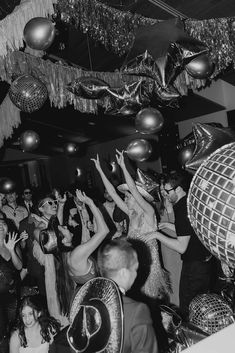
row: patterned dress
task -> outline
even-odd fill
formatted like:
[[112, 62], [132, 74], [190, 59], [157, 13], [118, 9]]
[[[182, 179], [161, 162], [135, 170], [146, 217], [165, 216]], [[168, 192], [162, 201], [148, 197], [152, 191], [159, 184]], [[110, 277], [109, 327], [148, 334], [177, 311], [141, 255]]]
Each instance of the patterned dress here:
[[168, 298], [169, 294], [171, 291], [171, 287], [168, 273], [162, 268], [160, 260], [159, 251], [158, 241], [154, 239], [150, 241], [146, 242], [138, 238], [146, 234], [152, 233], [157, 230], [157, 222], [155, 218], [155, 226], [149, 225], [148, 220], [145, 215], [144, 211], [137, 212], [131, 209], [129, 213], [130, 221], [129, 230], [127, 238], [130, 240], [136, 250], [138, 255], [139, 265], [138, 275], [136, 280], [137, 284], [141, 289], [142, 293], [149, 298], [162, 300], [163, 299]]

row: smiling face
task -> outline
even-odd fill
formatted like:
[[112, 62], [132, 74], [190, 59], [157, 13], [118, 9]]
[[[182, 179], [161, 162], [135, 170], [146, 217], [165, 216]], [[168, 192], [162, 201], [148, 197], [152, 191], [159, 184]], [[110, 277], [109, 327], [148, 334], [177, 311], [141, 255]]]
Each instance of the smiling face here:
[[36, 311], [36, 310], [31, 307], [27, 305], [23, 307], [21, 314], [22, 320], [26, 328], [31, 328], [36, 325], [38, 324], [38, 318], [40, 314], [40, 313]]
[[50, 218], [52, 216], [56, 215], [57, 211], [57, 207], [58, 203], [57, 200], [55, 200], [49, 197], [46, 197], [40, 202], [39, 206], [39, 210], [45, 217]]

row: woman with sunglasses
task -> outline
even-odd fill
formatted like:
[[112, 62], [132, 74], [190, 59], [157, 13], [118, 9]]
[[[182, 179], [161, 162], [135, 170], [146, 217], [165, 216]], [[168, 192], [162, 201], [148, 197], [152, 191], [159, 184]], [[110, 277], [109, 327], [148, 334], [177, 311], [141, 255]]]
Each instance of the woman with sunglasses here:
[[50, 228], [51, 229], [58, 227], [58, 224], [63, 224], [63, 210], [66, 199], [66, 195], [62, 196], [56, 191], [55, 197], [52, 195], [48, 195], [40, 200], [37, 207], [39, 212], [39, 216], [34, 215], [35, 222], [35, 228], [33, 234], [34, 236], [32, 240], [32, 249], [31, 247], [32, 254], [39, 264], [44, 267], [44, 276], [46, 296], [48, 308], [50, 315], [54, 317], [59, 320], [62, 326], [68, 325], [68, 321], [65, 316], [61, 314], [57, 292], [56, 287], [56, 278], [55, 263], [54, 258], [52, 254], [44, 254], [41, 249], [39, 242], [39, 237], [40, 231]]
[[10, 340], [10, 353], [47, 353], [55, 335], [60, 329], [60, 324], [52, 317], [48, 316], [47, 312], [42, 303], [41, 297], [37, 295], [33, 295], [31, 296], [27, 296], [23, 298], [19, 308], [19, 315], [15, 329], [12, 334]]
[[22, 258], [20, 249], [19, 244], [20, 240], [25, 239], [26, 235], [24, 232], [19, 238], [17, 233], [13, 231], [11, 233], [11, 222], [6, 217], [4, 213], [0, 211], [0, 350], [2, 353], [2, 343], [9, 330], [11, 323], [14, 321], [15, 317], [19, 294], [20, 286], [20, 271], [22, 268]]

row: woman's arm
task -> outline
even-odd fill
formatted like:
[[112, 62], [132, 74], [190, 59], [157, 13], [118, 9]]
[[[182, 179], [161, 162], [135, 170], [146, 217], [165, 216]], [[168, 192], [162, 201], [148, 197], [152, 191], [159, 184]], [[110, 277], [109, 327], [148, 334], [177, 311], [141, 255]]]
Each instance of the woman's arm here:
[[60, 225], [64, 224], [63, 223], [63, 212], [65, 203], [67, 199], [66, 195], [65, 193], [63, 197], [62, 197], [56, 189], [55, 196], [58, 202], [57, 215], [58, 220]]
[[126, 182], [131, 193], [139, 205], [143, 210], [149, 217], [154, 217], [155, 213], [154, 209], [151, 204], [144, 199], [138, 190], [134, 181], [127, 169], [125, 164], [124, 157], [124, 151], [120, 152], [121, 151], [116, 150], [117, 152], [116, 156], [117, 162], [120, 166], [123, 172]]
[[19, 247], [15, 245], [24, 237], [19, 237], [21, 238], [17, 239], [17, 233], [13, 232], [12, 233], [8, 233], [8, 241], [4, 240], [4, 244], [6, 248], [7, 248], [11, 255], [11, 259], [13, 264], [16, 269], [20, 271], [22, 268], [22, 256], [21, 252], [20, 247]]
[[104, 173], [101, 167], [98, 154], [97, 153], [97, 158], [91, 159], [94, 163], [96, 168], [100, 175], [104, 185], [107, 190], [107, 191], [113, 199], [114, 201], [121, 210], [127, 214], [128, 214], [128, 209], [126, 204], [118, 194], [116, 191], [116, 190], [112, 184], [108, 179]]
[[80, 200], [88, 205], [93, 213], [96, 224], [97, 227], [96, 232], [92, 237], [92, 238], [85, 243], [81, 244], [74, 249], [71, 254], [70, 261], [71, 259], [71, 264], [76, 266], [76, 263], [81, 261], [81, 259], [87, 261], [88, 257], [92, 254], [104, 239], [107, 234], [108, 234], [109, 230], [100, 211], [99, 210], [92, 200], [83, 193], [83, 194], [79, 191], [77, 189], [76, 194], [77, 196]]

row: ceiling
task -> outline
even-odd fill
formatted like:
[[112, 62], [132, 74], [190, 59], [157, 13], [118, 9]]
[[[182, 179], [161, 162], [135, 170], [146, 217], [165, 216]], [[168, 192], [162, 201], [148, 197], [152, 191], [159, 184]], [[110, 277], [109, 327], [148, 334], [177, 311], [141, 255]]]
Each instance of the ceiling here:
[[[64, 109], [57, 109], [50, 106], [48, 101], [40, 110], [31, 114], [21, 113], [22, 124], [15, 130], [12, 138], [7, 140], [4, 147], [19, 148], [17, 141], [22, 132], [26, 130], [34, 130], [39, 134], [41, 142], [39, 148], [34, 152], [43, 155], [52, 156], [59, 153], [63, 153], [63, 147], [66, 142], [74, 142], [80, 145], [80, 152], [89, 144], [93, 144], [129, 135], [135, 134], [134, 117], [107, 116], [101, 110], [98, 115], [83, 114], [69, 106]], [[106, 51], [102, 45], [95, 42], [71, 26], [61, 23], [57, 24], [58, 33], [53, 44], [45, 56], [53, 61], [59, 58], [88, 70], [111, 72], [121, 67], [125, 58]], [[159, 3], [166, 4], [180, 12], [182, 17], [188, 18], [202, 19], [235, 16], [235, 0], [229, 0], [176, 0], [166, 0]], [[180, 99], [178, 108], [163, 108], [162, 112], [165, 119], [176, 122], [219, 111], [224, 109], [224, 107], [190, 91], [188, 96], [184, 96]], [[159, 19], [171, 19], [173, 15], [153, 4], [154, 0], [111, 0], [101, 1], [122, 10], [136, 12], [144, 16]], [[235, 75], [232, 71], [226, 73], [222, 79], [235, 86]], [[1, 83], [0, 90], [0, 102], [4, 97], [9, 87], [6, 83]]]

